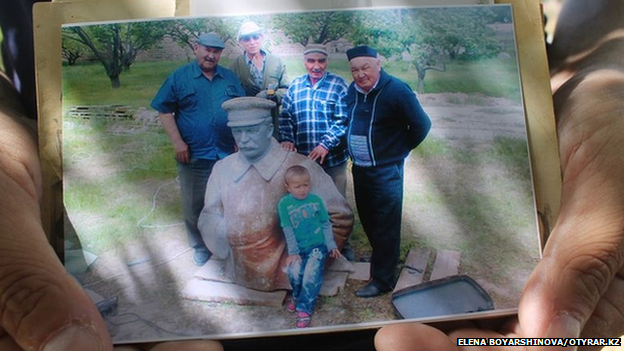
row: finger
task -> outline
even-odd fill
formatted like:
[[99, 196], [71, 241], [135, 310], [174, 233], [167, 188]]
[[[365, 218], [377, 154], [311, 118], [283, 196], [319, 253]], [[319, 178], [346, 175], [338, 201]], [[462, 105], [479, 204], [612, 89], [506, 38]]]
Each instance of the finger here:
[[180, 152], [178, 155], [180, 162], [184, 163], [188, 163], [189, 161], [189, 153], [186, 151], [182, 151], [184, 152]]
[[114, 351], [144, 351], [144, 349], [137, 346], [130, 346], [125, 345], [121, 346], [118, 346], [114, 348]]
[[[2, 197], [0, 205], [0, 289], [0, 337], [3, 343], [9, 343], [8, 335], [24, 350], [111, 350], [110, 340], [98, 311], [78, 285], [66, 272], [48, 243], [42, 228], [38, 200], [38, 166], [36, 145], [23, 126], [15, 123], [13, 119], [0, 112], [0, 193]], [[27, 151], [9, 152], [16, 147]]]
[[422, 324], [412, 323], [407, 324], [400, 324], [384, 327], [377, 332], [374, 342], [376, 350], [381, 351], [452, 351], [457, 350], [457, 348], [447, 335], [436, 329]]
[[12, 337], [9, 335], [0, 327], [0, 350], [7, 351], [23, 351], [23, 350], [20, 346], [16, 344]]
[[581, 337], [594, 337], [599, 336], [612, 337], [624, 335], [624, 268], [622, 268], [611, 283], [594, 310], [592, 315], [585, 325], [584, 329], [581, 333]]
[[[560, 88], [554, 96], [558, 125], [563, 177], [561, 209], [558, 220], [544, 250], [544, 257], [531, 276], [523, 294], [520, 306], [520, 319], [523, 331], [531, 336], [566, 337], [578, 337], [583, 327], [593, 320], [613, 287], [621, 277], [621, 270], [624, 263], [624, 230], [621, 225], [624, 214], [624, 154], [620, 151], [624, 138], [621, 132], [624, 124], [619, 111], [624, 110], [624, 74], [608, 70], [596, 70], [586, 75], [574, 77]], [[624, 304], [621, 299], [612, 300], [616, 305], [611, 307], [621, 317]], [[609, 329], [602, 327], [602, 334]]]
[[153, 351], [223, 351], [223, 347], [220, 343], [215, 341], [202, 340], [200, 341], [171, 342], [159, 344], [148, 350]]
[[[4, 243], [0, 243], [3, 248], [3, 257], [0, 261], [0, 295], [2, 299], [0, 310], [3, 316], [2, 323], [6, 330], [24, 350], [111, 350], [110, 344], [104, 324], [95, 307], [73, 279], [68, 276], [45, 241], [43, 233], [40, 233], [40, 239], [32, 238], [26, 247], [21, 238], [16, 240], [18, 246], [10, 246]], [[20, 250], [19, 246], [28, 248], [27, 251]], [[31, 228], [25, 228], [36, 233], [36, 228]]]
[[308, 156], [308, 158], [312, 160], [312, 161], [316, 161], [319, 157], [319, 155], [314, 151], [312, 151]]

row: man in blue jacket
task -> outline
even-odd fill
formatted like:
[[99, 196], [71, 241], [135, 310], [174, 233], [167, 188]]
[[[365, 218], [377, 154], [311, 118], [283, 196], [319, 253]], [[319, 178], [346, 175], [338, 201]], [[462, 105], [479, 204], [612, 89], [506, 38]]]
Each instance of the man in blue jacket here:
[[374, 297], [393, 290], [400, 251], [400, 237], [403, 191], [404, 160], [412, 149], [416, 147], [423, 141], [431, 127], [430, 119], [421, 106], [412, 90], [407, 84], [388, 74], [382, 68], [376, 50], [367, 46], [357, 46], [347, 51], [353, 81], [349, 87], [346, 99], [350, 122], [347, 137], [348, 148], [353, 162], [352, 170], [354, 183], [355, 198], [360, 220], [373, 250], [371, 258], [371, 280], [362, 288], [354, 293], [359, 297]]

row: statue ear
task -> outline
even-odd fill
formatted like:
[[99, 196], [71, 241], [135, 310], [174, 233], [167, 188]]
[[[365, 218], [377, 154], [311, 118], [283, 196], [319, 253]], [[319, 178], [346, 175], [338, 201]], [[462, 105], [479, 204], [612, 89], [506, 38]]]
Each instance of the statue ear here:
[[268, 127], [269, 126], [268, 131], [269, 129], [269, 131], [268, 135], [271, 136], [272, 136], [274, 131], [275, 125], [274, 127], [273, 123], [269, 123]]

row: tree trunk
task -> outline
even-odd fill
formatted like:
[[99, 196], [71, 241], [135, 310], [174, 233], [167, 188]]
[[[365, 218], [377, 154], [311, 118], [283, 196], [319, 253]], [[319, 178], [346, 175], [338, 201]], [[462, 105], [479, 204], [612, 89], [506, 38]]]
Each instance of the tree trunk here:
[[418, 93], [424, 93], [424, 82], [426, 74], [426, 69], [419, 69], [417, 70], [418, 74], [418, 89], [417, 87]]
[[120, 87], [121, 85], [119, 77], [119, 74], [117, 74], [115, 75], [109, 76], [111, 83], [113, 89], [116, 89]]

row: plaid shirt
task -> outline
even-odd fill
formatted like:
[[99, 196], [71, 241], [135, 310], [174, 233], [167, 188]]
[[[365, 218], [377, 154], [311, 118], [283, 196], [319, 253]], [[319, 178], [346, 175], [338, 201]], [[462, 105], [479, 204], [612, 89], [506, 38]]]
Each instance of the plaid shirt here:
[[316, 146], [321, 145], [329, 151], [322, 165], [325, 169], [345, 163], [348, 157], [345, 137], [348, 124], [345, 97], [348, 88], [343, 78], [328, 72], [313, 87], [307, 74], [294, 79], [282, 101], [282, 107], [279, 119], [279, 138], [281, 142], [285, 141], [294, 142], [298, 152], [307, 156]]

